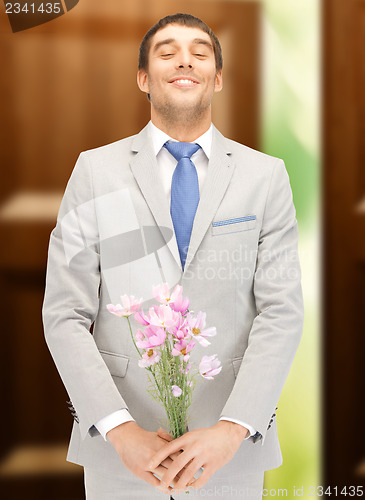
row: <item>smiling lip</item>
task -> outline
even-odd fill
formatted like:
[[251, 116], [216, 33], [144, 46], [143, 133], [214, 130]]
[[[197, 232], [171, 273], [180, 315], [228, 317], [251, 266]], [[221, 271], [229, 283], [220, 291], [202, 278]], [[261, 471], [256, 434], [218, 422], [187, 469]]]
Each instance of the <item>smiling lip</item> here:
[[193, 87], [197, 85], [198, 83], [197, 81], [191, 78], [185, 77], [177, 77], [173, 79], [168, 82], [175, 85], [175, 86], [182, 87]]

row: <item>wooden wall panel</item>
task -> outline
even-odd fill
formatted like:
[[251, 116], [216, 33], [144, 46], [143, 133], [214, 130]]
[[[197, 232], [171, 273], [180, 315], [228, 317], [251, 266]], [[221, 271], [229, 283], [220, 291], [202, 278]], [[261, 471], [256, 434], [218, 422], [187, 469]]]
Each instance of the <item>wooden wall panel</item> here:
[[365, 60], [365, 0], [324, 0], [323, 5], [323, 159], [324, 166], [323, 179], [323, 232], [324, 332], [323, 352], [324, 358], [324, 405], [323, 409], [324, 467], [324, 481], [326, 485], [337, 486], [364, 485], [365, 476], [358, 473], [365, 458], [365, 443], [363, 433], [365, 406], [363, 396], [365, 392], [364, 341], [365, 325], [362, 312], [364, 308], [365, 222], [364, 146], [365, 89], [364, 82]]
[[[0, 34], [0, 43], [5, 54], [6, 72], [2, 77], [7, 92], [2, 95], [2, 106], [8, 119], [2, 126], [6, 133], [2, 143], [17, 189], [46, 190], [63, 189], [80, 151], [102, 145], [135, 133], [145, 125], [149, 118], [149, 104], [145, 95], [140, 92], [136, 83], [138, 48], [141, 39], [151, 25], [166, 14], [180, 11], [189, 12], [201, 17], [229, 42], [225, 64], [229, 91], [216, 96], [217, 108], [225, 111], [225, 117], [219, 112], [214, 113], [214, 122], [222, 132], [252, 147], [258, 147], [259, 127], [259, 39], [260, 33], [258, 15], [259, 6], [257, 2], [181, 1], [146, 2], [141, 0], [126, 5], [114, 0], [102, 8], [96, 6], [96, 0], [81, 3], [66, 15], [37, 27], [17, 33], [6, 32], [6, 25]], [[9, 130], [15, 131], [9, 136]]]
[[[136, 82], [138, 47], [145, 32], [161, 17], [180, 11], [192, 13], [204, 19], [222, 39], [227, 83], [224, 91], [215, 97], [213, 121], [223, 133], [252, 147], [259, 147], [260, 32], [260, 3], [211, 0], [136, 0], [132, 2], [119, 0], [90, 0], [81, 2], [67, 14], [45, 24], [12, 34], [6, 15], [0, 16], [1, 104], [0, 152], [2, 163], [2, 181], [0, 185], [0, 299], [6, 338], [3, 342], [6, 355], [0, 371], [8, 389], [1, 400], [7, 411], [1, 413], [2, 425], [8, 431], [3, 440], [2, 451], [9, 450], [14, 443], [20, 447], [26, 444], [37, 445], [61, 441], [66, 445], [73, 420], [66, 406], [67, 395], [46, 346], [43, 336], [41, 316], [47, 249], [50, 232], [55, 225], [58, 204], [79, 153], [138, 132], [149, 121], [149, 104], [145, 95], [139, 91]], [[22, 496], [25, 490], [29, 499], [64, 499], [68, 484], [73, 489], [74, 478], [61, 471], [58, 479], [47, 479], [40, 468], [36, 477], [19, 479], [16, 470], [14, 477], [2, 475], [0, 462], [0, 490], [15, 499]], [[84, 498], [80, 487], [74, 498]]]

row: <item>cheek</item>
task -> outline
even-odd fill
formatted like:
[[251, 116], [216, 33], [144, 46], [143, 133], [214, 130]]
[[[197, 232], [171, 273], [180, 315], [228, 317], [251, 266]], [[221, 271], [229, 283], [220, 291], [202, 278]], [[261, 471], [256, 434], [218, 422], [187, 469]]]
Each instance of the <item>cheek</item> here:
[[218, 80], [217, 80], [215, 71], [212, 71], [210, 67], [205, 73], [206, 77], [206, 81], [212, 86], [216, 86]]
[[156, 74], [156, 72], [154, 72], [154, 74], [149, 76], [148, 83], [149, 86], [152, 87], [157, 88], [162, 86], [163, 82], [163, 77], [160, 75]]

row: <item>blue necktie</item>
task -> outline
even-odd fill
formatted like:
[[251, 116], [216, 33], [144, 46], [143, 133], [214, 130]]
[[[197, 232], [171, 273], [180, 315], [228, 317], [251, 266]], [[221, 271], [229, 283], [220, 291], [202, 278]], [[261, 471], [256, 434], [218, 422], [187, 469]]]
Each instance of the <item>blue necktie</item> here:
[[199, 201], [199, 188], [197, 172], [194, 164], [190, 158], [200, 147], [198, 144], [181, 142], [167, 142], [163, 145], [178, 162], [173, 174], [171, 188], [171, 206], [170, 210], [178, 246], [182, 267], [184, 269], [186, 259], [195, 215]]

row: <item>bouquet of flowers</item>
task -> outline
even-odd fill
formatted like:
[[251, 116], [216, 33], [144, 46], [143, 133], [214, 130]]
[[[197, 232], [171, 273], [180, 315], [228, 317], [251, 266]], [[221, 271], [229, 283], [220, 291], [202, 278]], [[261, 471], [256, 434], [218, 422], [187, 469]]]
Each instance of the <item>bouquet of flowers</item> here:
[[[203, 378], [210, 380], [222, 370], [221, 364], [216, 355], [202, 357], [198, 369], [194, 369], [190, 361], [191, 352], [198, 343], [204, 347], [210, 344], [207, 338], [216, 335], [216, 327], [206, 328], [206, 313], [200, 311], [195, 315], [189, 309], [189, 299], [182, 296], [182, 286], [176, 285], [171, 293], [168, 284], [164, 284], [153, 287], [153, 295], [159, 304], [151, 306], [146, 315], [141, 308], [142, 299], [138, 300], [133, 296], [122, 295], [121, 300], [122, 304], [110, 304], [106, 306], [110, 313], [127, 319], [132, 339], [140, 358], [137, 364], [149, 372], [150, 382], [150, 394], [164, 406], [173, 438], [177, 438], [185, 433], [187, 429], [187, 412], [192, 400], [192, 395], [196, 382], [196, 377], [199, 373]], [[132, 314], [137, 323], [141, 326], [134, 335], [130, 321]]]

